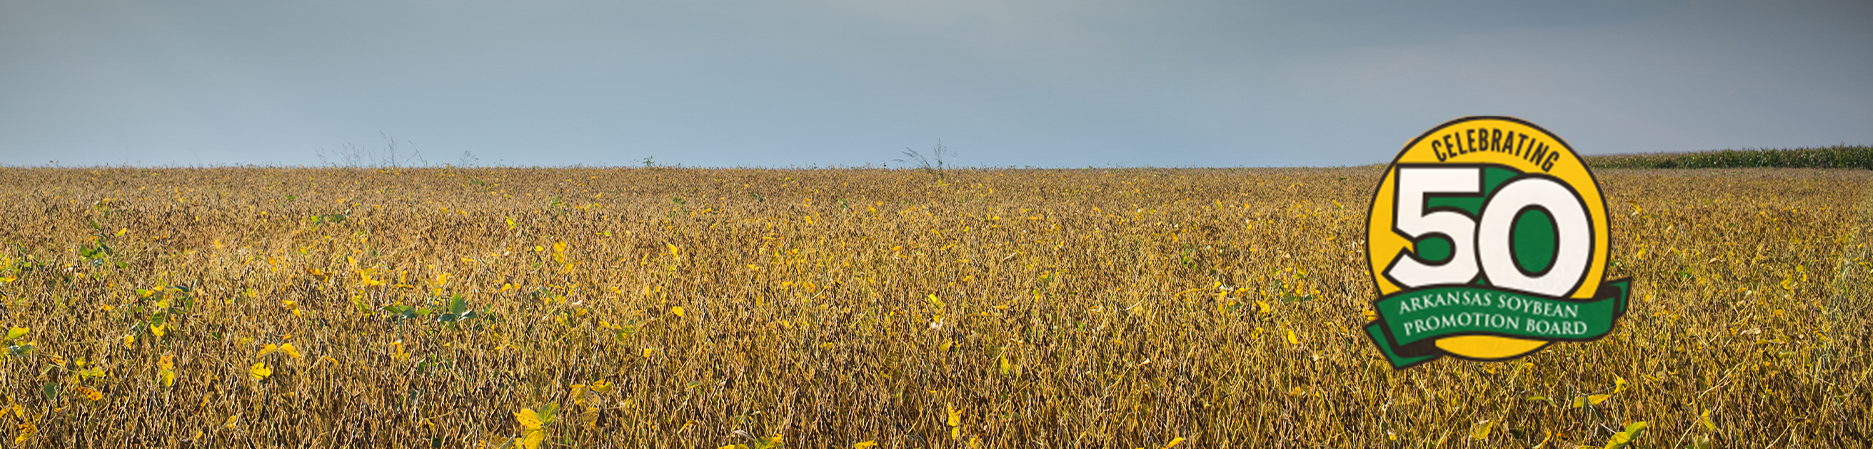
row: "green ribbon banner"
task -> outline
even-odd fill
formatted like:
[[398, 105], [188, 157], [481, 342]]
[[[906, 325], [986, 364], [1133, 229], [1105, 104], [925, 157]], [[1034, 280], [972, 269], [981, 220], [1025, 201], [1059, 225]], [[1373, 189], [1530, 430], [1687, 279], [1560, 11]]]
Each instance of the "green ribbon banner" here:
[[1379, 318], [1365, 326], [1367, 333], [1395, 368], [1404, 368], [1432, 360], [1445, 354], [1434, 345], [1439, 338], [1463, 335], [1489, 335], [1553, 341], [1585, 341], [1601, 338], [1610, 332], [1616, 320], [1626, 312], [1631, 279], [1622, 279], [1603, 284], [1594, 297], [1585, 300], [1544, 296], [1486, 286], [1444, 286], [1404, 291], [1383, 297], [1373, 302]]

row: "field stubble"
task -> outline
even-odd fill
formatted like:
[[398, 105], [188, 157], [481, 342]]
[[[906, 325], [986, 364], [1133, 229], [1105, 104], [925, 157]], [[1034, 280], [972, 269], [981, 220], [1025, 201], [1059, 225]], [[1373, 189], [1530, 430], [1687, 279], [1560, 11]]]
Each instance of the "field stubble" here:
[[1634, 303], [1611, 336], [1596, 342], [1560, 344], [1518, 361], [1489, 364], [1448, 361], [1394, 372], [1360, 331], [1375, 294], [1362, 256], [1363, 219], [1380, 167], [1333, 169], [961, 170], [939, 183], [923, 173], [885, 170], [631, 169], [0, 169], [0, 323], [9, 327], [0, 380], [6, 399], [4, 442], [42, 447], [375, 446], [709, 447], [782, 443], [796, 447], [980, 447], [1342, 446], [1549, 447], [1600, 446], [1629, 423], [1646, 421], [1641, 447], [1868, 445], [1868, 300], [1873, 175], [1841, 170], [1602, 170], [1612, 222], [1613, 276], [1635, 277]]

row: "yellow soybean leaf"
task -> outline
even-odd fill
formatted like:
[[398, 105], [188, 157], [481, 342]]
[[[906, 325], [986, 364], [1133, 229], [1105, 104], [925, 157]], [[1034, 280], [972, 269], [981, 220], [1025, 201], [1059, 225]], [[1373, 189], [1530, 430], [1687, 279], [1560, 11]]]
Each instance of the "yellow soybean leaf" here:
[[4, 340], [8, 341], [17, 339], [25, 335], [30, 332], [30, 328], [18, 327], [11, 327], [8, 331]]
[[272, 374], [270, 367], [263, 362], [257, 362], [250, 367], [249, 373], [251, 378], [256, 381], [260, 381], [263, 380]]
[[174, 365], [173, 364], [173, 355], [165, 354], [159, 359], [158, 363], [158, 367], [162, 369], [172, 369]]
[[1698, 422], [1708, 430], [1716, 432], [1717, 428], [1710, 417], [1711, 410], [1706, 410], [1700, 414]]
[[21, 446], [35, 434], [37, 430], [35, 425], [29, 422], [26, 422], [16, 425], [19, 433], [14, 442], [14, 446]]
[[540, 429], [544, 424], [544, 422], [535, 411], [529, 408], [524, 408], [520, 412], [516, 412], [515, 416], [518, 422], [528, 429], [533, 430]]
[[232, 429], [237, 425], [239, 416], [237, 412], [236, 414], [230, 415], [224, 424], [224, 428]]
[[1603, 402], [1610, 398], [1611, 395], [1605, 394], [1597, 394], [1595, 395], [1590, 395], [1586, 398], [1591, 405], [1598, 405]]
[[73, 387], [73, 389], [89, 400], [94, 401], [102, 400], [103, 396], [102, 393], [94, 389], [81, 386]]
[[1616, 375], [1615, 378], [1615, 386], [1613, 394], [1617, 394], [1624, 391], [1626, 388], [1626, 382], [1623, 378]]
[[682, 307], [678, 306], [672, 308], [672, 312], [678, 317], [684, 317], [684, 311]]
[[960, 411], [953, 407], [953, 405], [946, 404], [947, 424], [948, 426], [955, 427], [960, 426]]
[[524, 438], [521, 442], [521, 447], [524, 449], [537, 449], [544, 439], [543, 430], [536, 428], [527, 431], [527, 432]]
[[1180, 437], [1175, 437], [1162, 448], [1165, 449], [1170, 449], [1178, 446], [1184, 442], [1186, 438]]
[[293, 344], [289, 343], [286, 343], [279, 346], [279, 351], [295, 359], [303, 357], [301, 353], [297, 351]]
[[853, 445], [853, 449], [865, 449], [873, 447], [878, 444], [874, 441], [863, 441], [865, 442], [860, 442]]
[[166, 332], [166, 324], [164, 325], [159, 325], [150, 327], [150, 330], [153, 336], [160, 337], [164, 336]]
[[1493, 423], [1487, 420], [1485, 420], [1473, 429], [1472, 438], [1476, 440], [1484, 440], [1488, 438]]
[[272, 344], [268, 344], [260, 350], [256, 357], [263, 357], [279, 350], [279, 346]]
[[1628, 424], [1624, 431], [1613, 434], [1609, 439], [1603, 449], [1616, 449], [1625, 447], [1637, 438], [1647, 425], [1645, 421]]
[[1287, 330], [1285, 337], [1290, 344], [1297, 345], [1300, 343], [1295, 333], [1291, 330]]
[[161, 368], [159, 371], [159, 380], [162, 386], [167, 387], [173, 386], [174, 381], [176, 376], [173, 370], [169, 368]]
[[607, 380], [599, 380], [593, 382], [588, 388], [593, 391], [601, 394], [608, 393], [611, 387]]

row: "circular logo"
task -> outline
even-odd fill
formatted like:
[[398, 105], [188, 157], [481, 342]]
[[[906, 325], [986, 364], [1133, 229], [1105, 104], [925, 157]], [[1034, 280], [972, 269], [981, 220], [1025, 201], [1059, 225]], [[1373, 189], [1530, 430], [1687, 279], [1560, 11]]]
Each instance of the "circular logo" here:
[[1527, 355], [1555, 341], [1581, 341], [1603, 337], [1625, 309], [1627, 281], [1603, 283], [1608, 257], [1608, 222], [1604, 200], [1591, 171], [1564, 141], [1532, 123], [1509, 117], [1467, 117], [1441, 124], [1408, 143], [1388, 168], [1370, 206], [1366, 246], [1369, 266], [1381, 298], [1373, 303], [1378, 318], [1367, 326], [1368, 333], [1397, 368], [1403, 368], [1447, 355], [1474, 360], [1504, 360]]

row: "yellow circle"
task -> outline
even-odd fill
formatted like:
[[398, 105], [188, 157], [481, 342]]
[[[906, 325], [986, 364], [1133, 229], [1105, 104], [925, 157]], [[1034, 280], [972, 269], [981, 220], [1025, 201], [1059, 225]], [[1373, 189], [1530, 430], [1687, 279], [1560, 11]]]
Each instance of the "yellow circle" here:
[[[1509, 117], [1466, 117], [1441, 124], [1408, 143], [1393, 162], [1375, 193], [1370, 209], [1367, 245], [1368, 264], [1381, 296], [1397, 293], [1401, 288], [1381, 274], [1400, 252], [1415, 251], [1415, 242], [1393, 230], [1396, 167], [1402, 164], [1500, 165], [1525, 173], [1553, 176], [1579, 194], [1586, 207], [1592, 235], [1592, 247], [1584, 282], [1569, 294], [1571, 298], [1590, 299], [1604, 278], [1608, 255], [1609, 237], [1605, 203], [1598, 186], [1587, 166], [1565, 142], [1532, 123]], [[1435, 342], [1438, 348], [1451, 355], [1474, 360], [1500, 360], [1522, 356], [1546, 346], [1549, 341], [1485, 335], [1448, 336]]]

